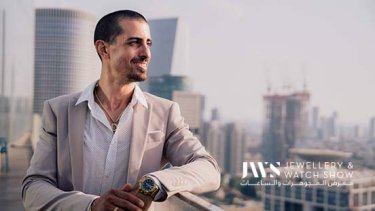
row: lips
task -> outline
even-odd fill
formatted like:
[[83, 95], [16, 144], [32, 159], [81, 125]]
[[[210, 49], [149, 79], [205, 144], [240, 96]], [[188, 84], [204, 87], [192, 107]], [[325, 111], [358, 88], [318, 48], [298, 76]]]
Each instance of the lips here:
[[148, 64], [146, 61], [142, 61], [144, 62], [134, 62], [134, 63], [136, 67], [136, 69], [137, 69], [143, 72], [146, 72]]
[[144, 73], [145, 72], [147, 71], [148, 61], [146, 57], [141, 57], [137, 58], [134, 58], [132, 61], [132, 62], [136, 67], [137, 70], [139, 70]]

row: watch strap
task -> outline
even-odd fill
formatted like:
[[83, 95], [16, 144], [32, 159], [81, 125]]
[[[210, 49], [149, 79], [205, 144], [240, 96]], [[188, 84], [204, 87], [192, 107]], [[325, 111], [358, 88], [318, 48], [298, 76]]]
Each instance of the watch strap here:
[[166, 200], [168, 195], [167, 196], [167, 191], [166, 191], [164, 186], [163, 186], [158, 178], [151, 174], [149, 174], [145, 175], [151, 178], [152, 178], [159, 190], [157, 192], [153, 198], [153, 201], [159, 202], [164, 201]]

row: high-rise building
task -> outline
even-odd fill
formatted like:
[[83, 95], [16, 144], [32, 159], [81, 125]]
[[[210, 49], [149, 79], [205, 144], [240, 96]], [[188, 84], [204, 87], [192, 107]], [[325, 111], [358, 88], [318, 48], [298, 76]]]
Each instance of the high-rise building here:
[[5, 59], [6, 41], [6, 13], [5, 9], [2, 8], [0, 17], [1, 19], [1, 35], [0, 33], [1, 39], [1, 68], [0, 72], [1, 78], [0, 84], [1, 82], [0, 89], [0, 96], [4, 96], [5, 84]]
[[35, 13], [32, 1], [24, 1], [2, 0], [0, 4], [0, 73], [0, 95], [31, 98], [32, 94], [32, 81], [26, 79], [32, 78], [34, 58], [34, 23]]
[[190, 79], [186, 78], [188, 67], [188, 60], [187, 62], [188, 55], [187, 51], [188, 49], [186, 31], [186, 27], [179, 18], [167, 18], [165, 19], [159, 19], [149, 20], [151, 34], [153, 41], [153, 45], [151, 49], [152, 58], [148, 68], [148, 74], [149, 78], [147, 81], [139, 83], [141, 88], [144, 90], [168, 99], [171, 99], [173, 90], [175, 88], [180, 91], [190, 91], [191, 87]]
[[373, 117], [370, 119], [369, 130], [369, 140], [371, 141], [375, 141], [375, 117]]
[[10, 126], [10, 110], [11, 112], [10, 105], [10, 98], [5, 96], [1, 96], [0, 94], [0, 137], [6, 137], [7, 139], [9, 138]]
[[172, 100], [172, 95], [174, 91], [191, 91], [192, 89], [192, 82], [189, 77], [183, 76], [161, 75], [163, 76], [157, 76], [149, 78], [147, 82], [148, 86], [148, 92], [151, 92], [150, 93], [167, 99]]
[[32, 107], [30, 102], [32, 97], [32, 79], [33, 74], [34, 42], [34, 19], [35, 15], [32, 1], [24, 1], [2, 0], [0, 4], [0, 137], [4, 137], [10, 142], [18, 138], [30, 130], [31, 123]]
[[200, 135], [202, 126], [204, 109], [204, 96], [198, 93], [189, 92], [183, 91], [173, 91], [172, 98], [172, 100], [178, 103], [180, 107], [181, 113], [184, 118], [186, 123], [189, 125], [190, 129], [194, 134], [199, 135]]
[[188, 68], [187, 54], [188, 47], [186, 37], [186, 27], [183, 23], [180, 18], [167, 18], [163, 19], [157, 19], [149, 20], [150, 30], [153, 41], [153, 45], [151, 49], [152, 59], [148, 69], [149, 69], [149, 77], [159, 76], [166, 75], [186, 75], [186, 71]]
[[205, 123], [204, 130], [204, 136], [205, 146], [207, 150], [216, 160], [222, 171], [223, 169], [224, 171], [225, 161], [227, 159], [229, 158], [225, 156], [226, 149], [226, 140], [225, 127], [219, 121], [215, 120], [211, 120], [211, 121]]
[[93, 35], [96, 19], [94, 15], [76, 10], [48, 8], [50, 9], [36, 9], [36, 15], [35, 24], [36, 28], [35, 39], [35, 65], [34, 88], [34, 98], [33, 109], [34, 113], [41, 113], [43, 108], [43, 102], [48, 99], [61, 95], [76, 92], [81, 90], [99, 76], [98, 61], [93, 42]]
[[321, 123], [320, 125], [319, 118], [320, 118], [319, 113], [319, 108], [316, 106], [314, 106], [311, 111], [311, 120], [309, 130], [309, 138], [314, 139], [314, 140], [319, 139], [320, 129]]
[[211, 112], [211, 120], [214, 121], [219, 121], [220, 119], [220, 113], [218, 108], [213, 108]]
[[327, 138], [335, 137], [338, 136], [338, 114], [337, 112], [333, 112], [331, 116], [328, 119], [328, 121], [326, 125], [327, 129], [325, 130], [328, 132], [328, 136]]
[[316, 106], [314, 106], [312, 110], [312, 128], [315, 130], [317, 130], [319, 126], [319, 108]]
[[306, 91], [296, 92], [288, 94], [268, 94], [263, 97], [265, 114], [263, 126], [262, 148], [263, 160], [269, 162], [284, 162], [289, 158], [289, 154], [288, 150], [296, 145], [296, 142], [303, 141], [307, 129], [308, 121], [308, 106], [310, 94]]
[[364, 128], [363, 128], [359, 125], [355, 125], [353, 129], [354, 138], [356, 139], [360, 139], [364, 137], [365, 136], [364, 132]]
[[329, 116], [328, 117], [322, 116], [320, 118], [318, 130], [318, 138], [321, 140], [326, 140], [338, 137], [340, 132], [338, 124], [339, 118], [338, 112], [335, 111]]
[[339, 126], [338, 128], [339, 115], [337, 111], [334, 111], [332, 114], [331, 118], [332, 124], [331, 122], [332, 134], [334, 136], [338, 136], [339, 134]]
[[226, 172], [228, 172], [233, 176], [241, 175], [242, 173], [242, 162], [244, 162], [246, 148], [245, 147], [245, 141], [246, 135], [244, 130], [240, 124], [236, 123], [230, 123], [226, 125], [226, 150], [225, 155], [226, 153], [225, 168]]

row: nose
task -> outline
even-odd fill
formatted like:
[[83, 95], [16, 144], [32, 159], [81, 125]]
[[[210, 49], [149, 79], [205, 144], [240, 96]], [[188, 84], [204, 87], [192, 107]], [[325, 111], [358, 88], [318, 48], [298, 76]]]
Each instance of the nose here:
[[142, 46], [140, 50], [140, 56], [148, 60], [152, 59], [151, 58], [151, 51], [150, 47], [147, 43], [143, 43], [145, 44], [142, 44]]

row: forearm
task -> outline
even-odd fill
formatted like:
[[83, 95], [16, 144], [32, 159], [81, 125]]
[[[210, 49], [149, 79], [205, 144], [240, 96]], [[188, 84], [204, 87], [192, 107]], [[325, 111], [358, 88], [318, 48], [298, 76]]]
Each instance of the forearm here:
[[220, 185], [220, 172], [218, 168], [212, 163], [208, 160], [203, 158], [199, 158], [193, 162], [187, 164], [179, 167], [172, 167], [168, 169], [150, 173], [159, 179], [166, 189], [169, 197], [178, 192], [187, 191], [195, 193], [199, 193], [213, 191], [218, 189]]
[[97, 196], [83, 193], [78, 191], [63, 191], [54, 186], [50, 183], [46, 181], [39, 179], [34, 179], [31, 177], [24, 179], [23, 185], [22, 196], [24, 205], [26, 210], [64, 210], [86, 210], [89, 205]]
[[173, 103], [170, 110], [166, 133], [166, 140], [164, 154], [165, 158], [175, 167], [151, 173], [157, 177], [167, 190], [168, 194], [168, 197], [178, 192], [187, 191], [195, 193], [199, 193], [213, 191], [219, 188], [220, 184], [220, 170], [216, 161], [205, 149], [198, 139], [191, 133], [181, 114], [178, 104]]

